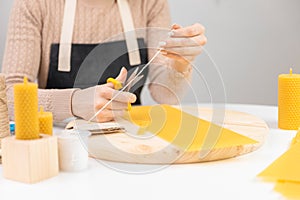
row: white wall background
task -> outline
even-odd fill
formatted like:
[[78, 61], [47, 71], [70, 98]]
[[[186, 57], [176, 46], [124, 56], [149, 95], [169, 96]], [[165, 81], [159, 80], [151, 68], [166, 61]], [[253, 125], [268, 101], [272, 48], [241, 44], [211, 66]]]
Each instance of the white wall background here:
[[[300, 73], [300, 0], [193, 0], [188, 0], [180, 1], [170, 0], [171, 11], [174, 22], [187, 25], [197, 21], [205, 25], [207, 29], [208, 43], [206, 48], [218, 66], [224, 81], [227, 98], [227, 102], [269, 104], [277, 104], [277, 77], [279, 73], [288, 72], [289, 67], [293, 66], [295, 72]], [[214, 71], [209, 68], [213, 67], [207, 56], [203, 55], [196, 62], [197, 67], [205, 74], [208, 79], [213, 79], [214, 75]], [[197, 95], [201, 99], [207, 100], [208, 94], [201, 95], [198, 91]], [[194, 77], [194, 83], [201, 83], [198, 77]], [[203, 84], [194, 84], [199, 86], [199, 90], [203, 90]]]
[[5, 42], [7, 29], [8, 20], [11, 7], [13, 3], [13, 0], [0, 0], [0, 68], [1, 70], [3, 55], [5, 46]]
[[[210, 54], [212, 58], [217, 65], [225, 85], [226, 97], [226, 102], [235, 103], [277, 104], [277, 78], [278, 74], [288, 72], [289, 67], [293, 67], [295, 72], [300, 73], [300, 1], [296, 0], [183, 0], [169, 0], [173, 22], [184, 25], [188, 25], [197, 22], [203, 23], [207, 29], [208, 42], [206, 49]], [[223, 96], [221, 80], [218, 76], [217, 71], [208, 56], [205, 53], [196, 60], [196, 67], [202, 75], [202, 77], [196, 72], [193, 80], [194, 94], [190, 91], [185, 101], [190, 102], [194, 102], [194, 96], [201, 102], [214, 101], [224, 101]], [[12, 4], [12, 0], [0, 0], [0, 62], [2, 62], [7, 24], [9, 10]], [[206, 81], [213, 98], [212, 100], [204, 81]]]

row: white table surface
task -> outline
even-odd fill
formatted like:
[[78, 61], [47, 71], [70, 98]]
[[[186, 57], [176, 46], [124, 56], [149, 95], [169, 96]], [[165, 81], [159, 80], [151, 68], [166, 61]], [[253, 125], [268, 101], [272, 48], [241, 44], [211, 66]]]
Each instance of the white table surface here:
[[[296, 131], [286, 131], [277, 129], [277, 107], [253, 105], [235, 105], [226, 105], [226, 109], [240, 111], [256, 115], [266, 121], [270, 129], [270, 133], [265, 144], [258, 150], [252, 153], [242, 156], [225, 160], [205, 163], [178, 165], [171, 165], [152, 173], [130, 174], [114, 170], [106, 166], [101, 162], [90, 159], [88, 169], [82, 172], [72, 173], [62, 172], [57, 176], [39, 183], [30, 185], [12, 181], [5, 179], [0, 175], [0, 200], [13, 199], [37, 199], [41, 200], [50, 199], [69, 199], [73, 200], [78, 199], [126, 199], [135, 200], [156, 199], [214, 199], [261, 199], [265, 200], [270, 199], [284, 199], [281, 195], [277, 193], [273, 190], [274, 184], [264, 182], [256, 178], [256, 175], [271, 163], [284, 152], [286, 151], [290, 142], [295, 135]], [[127, 167], [140, 169], [150, 167], [146, 165], [122, 164], [118, 164], [119, 169], [124, 169]], [[0, 166], [0, 174], [2, 173], [2, 166]], [[108, 161], [105, 165], [111, 165]]]

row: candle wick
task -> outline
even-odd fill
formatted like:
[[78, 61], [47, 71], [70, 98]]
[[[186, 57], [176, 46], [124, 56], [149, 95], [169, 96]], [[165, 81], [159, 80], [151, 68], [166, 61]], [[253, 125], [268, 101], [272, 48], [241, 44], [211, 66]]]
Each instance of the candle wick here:
[[290, 75], [292, 75], [293, 71], [292, 73], [292, 68], [290, 68]]
[[25, 75], [24, 80], [24, 84], [27, 84], [28, 83], [28, 79]]
[[40, 112], [43, 113], [44, 111], [44, 110], [43, 106], [40, 106]]

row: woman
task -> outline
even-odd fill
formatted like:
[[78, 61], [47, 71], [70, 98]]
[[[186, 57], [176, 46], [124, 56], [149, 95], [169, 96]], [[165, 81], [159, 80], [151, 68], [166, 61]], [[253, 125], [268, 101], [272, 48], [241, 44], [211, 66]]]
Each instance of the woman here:
[[[112, 98], [116, 92], [111, 83], [106, 83], [106, 77], [116, 77], [119, 81], [124, 82], [127, 76], [127, 70], [148, 62], [156, 51], [144, 51], [133, 48], [144, 46], [155, 43], [160, 45], [161, 54], [155, 63], [162, 63], [151, 66], [144, 74], [150, 79], [149, 89], [153, 99], [160, 103], [178, 103], [177, 96], [181, 97], [185, 88], [186, 82], [191, 76], [191, 67], [190, 63], [201, 51], [201, 46], [205, 45], [206, 39], [203, 25], [196, 24], [184, 28], [178, 25], [173, 25], [170, 30], [169, 37], [162, 41], [151, 31], [147, 32], [142, 40], [129, 30], [148, 27], [170, 28], [170, 18], [167, 0], [66, 0], [15, 0], [10, 19], [2, 71], [6, 74], [8, 88], [9, 108], [11, 116], [13, 112], [13, 84], [22, 82], [25, 75], [32, 82], [38, 80], [39, 88], [39, 104], [44, 106], [45, 110], [53, 112], [55, 121], [59, 121], [74, 116], [88, 119]], [[104, 53], [118, 49], [127, 48], [128, 53], [104, 66], [97, 69], [103, 74], [98, 83], [91, 82], [81, 87], [76, 87], [76, 77], [87, 55], [100, 43]], [[133, 103], [138, 99], [142, 88], [138, 88], [135, 93], [124, 92], [96, 117], [98, 122], [111, 121], [115, 115], [121, 115], [126, 108], [128, 103]], [[125, 32], [126, 41], [121, 41], [106, 42], [107, 38]], [[87, 77], [93, 74], [92, 70], [87, 73]], [[128, 69], [121, 69], [122, 65]]]

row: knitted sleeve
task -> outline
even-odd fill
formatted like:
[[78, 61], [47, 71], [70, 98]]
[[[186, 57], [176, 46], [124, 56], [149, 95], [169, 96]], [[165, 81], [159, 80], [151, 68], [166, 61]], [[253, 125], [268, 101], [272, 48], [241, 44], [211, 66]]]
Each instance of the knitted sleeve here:
[[[41, 45], [42, 37], [41, 32], [43, 24], [43, 14], [42, 9], [43, 5], [41, 0], [15, 0], [10, 17], [5, 51], [2, 68], [3, 73], [6, 75], [7, 92], [10, 118], [13, 119], [13, 85], [17, 83], [23, 82], [23, 77], [27, 76], [30, 82], [36, 82], [40, 67], [41, 59]], [[58, 90], [49, 90], [39, 89], [38, 94], [39, 100], [39, 104], [44, 106], [47, 111], [53, 112], [54, 120], [58, 121], [66, 118], [72, 116], [71, 105], [71, 100], [74, 89]]]

